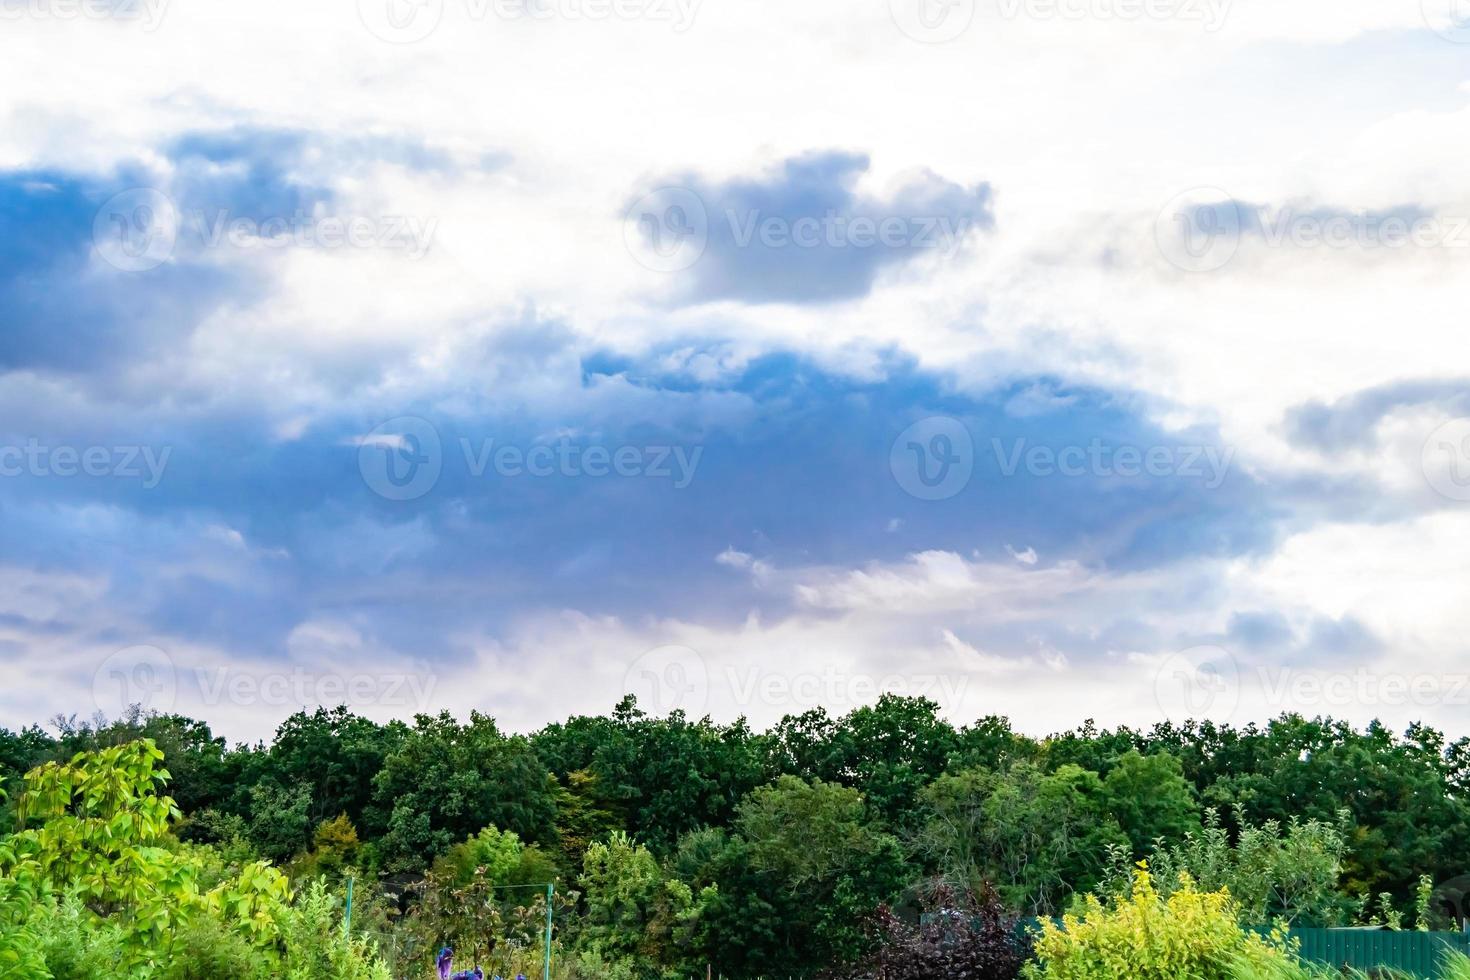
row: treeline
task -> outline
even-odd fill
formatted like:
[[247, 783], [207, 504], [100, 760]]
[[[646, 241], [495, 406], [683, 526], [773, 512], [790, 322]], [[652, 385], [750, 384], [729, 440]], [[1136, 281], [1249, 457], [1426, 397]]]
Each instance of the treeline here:
[[37, 764], [146, 738], [163, 750], [170, 794], [182, 812], [176, 835], [242, 861], [268, 858], [295, 876], [345, 873], [411, 883], [427, 873], [452, 891], [555, 880], [564, 902], [557, 943], [629, 976], [702, 974], [711, 962], [727, 977], [816, 970], [859, 956], [871, 945], [869, 926], [879, 906], [901, 905], [940, 880], [962, 891], [995, 892], [1007, 908], [1026, 917], [1059, 915], [1083, 894], [1124, 892], [1134, 861], [1191, 874], [1209, 888], [1227, 885], [1252, 915], [1305, 925], [1423, 917], [1426, 887], [1462, 877], [1470, 850], [1470, 743], [1417, 724], [1404, 733], [1288, 714], [1262, 727], [1201, 723], [1107, 730], [1087, 726], [1040, 739], [1018, 733], [1000, 716], [956, 728], [928, 700], [890, 697], [836, 719], [820, 709], [789, 717], [768, 731], [683, 717], [650, 718], [628, 697], [606, 717], [575, 717], [525, 736], [501, 731], [490, 717], [437, 715], [380, 725], [341, 707], [290, 716], [268, 744], [229, 746], [198, 719], [137, 713], [117, 721], [0, 731], [0, 775], [10, 787]]

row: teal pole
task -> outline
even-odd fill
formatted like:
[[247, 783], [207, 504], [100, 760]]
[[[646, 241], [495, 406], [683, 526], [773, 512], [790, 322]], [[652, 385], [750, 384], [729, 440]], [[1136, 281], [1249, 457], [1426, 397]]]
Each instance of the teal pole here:
[[353, 902], [353, 885], [354, 879], [350, 876], [347, 883], [344, 922], [344, 939], [350, 935], [350, 926]]
[[552, 948], [552, 936], [553, 920], [552, 901], [554, 893], [554, 883], [548, 883], [546, 897], [547, 908], [546, 915], [545, 950], [545, 957], [543, 975], [543, 980], [550, 980]]

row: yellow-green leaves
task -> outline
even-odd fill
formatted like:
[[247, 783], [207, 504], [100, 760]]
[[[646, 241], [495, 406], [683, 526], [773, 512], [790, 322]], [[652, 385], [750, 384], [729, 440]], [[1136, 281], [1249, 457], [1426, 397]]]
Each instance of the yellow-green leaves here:
[[1046, 920], [1036, 942], [1037, 962], [1027, 967], [1027, 976], [1033, 980], [1114, 980], [1120, 976], [1141, 980], [1229, 980], [1243, 964], [1262, 965], [1290, 959], [1278, 940], [1269, 940], [1240, 926], [1237, 906], [1226, 889], [1202, 893], [1186, 875], [1166, 899], [1157, 890], [1144, 862], [1136, 868], [1131, 894], [1106, 904], [1089, 894], [1082, 914], [1065, 916], [1061, 926]]

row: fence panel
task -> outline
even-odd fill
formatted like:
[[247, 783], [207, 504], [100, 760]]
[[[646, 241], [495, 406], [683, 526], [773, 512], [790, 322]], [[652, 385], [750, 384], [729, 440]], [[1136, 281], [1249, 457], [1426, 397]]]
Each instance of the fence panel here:
[[1361, 969], [1388, 967], [1426, 978], [1438, 978], [1440, 961], [1447, 950], [1470, 953], [1470, 935], [1462, 933], [1332, 929], [1292, 929], [1291, 936], [1300, 943], [1300, 952], [1303, 959], [1338, 967], [1349, 966]]

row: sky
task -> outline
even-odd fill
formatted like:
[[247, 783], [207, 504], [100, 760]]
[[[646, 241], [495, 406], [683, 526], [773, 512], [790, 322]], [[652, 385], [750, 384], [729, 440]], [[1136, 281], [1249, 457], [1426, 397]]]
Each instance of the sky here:
[[1000, 713], [1025, 732], [1206, 717], [1245, 725], [1291, 711], [1403, 726], [1421, 720], [1461, 734], [1470, 691], [1470, 364], [1464, 292], [1470, 255], [1470, 9], [1457, 0], [468, 0], [0, 0], [0, 728], [142, 708], [192, 714], [233, 740], [266, 738], [294, 710], [341, 703], [378, 720], [478, 709], [521, 731], [635, 696], [646, 710], [765, 725], [817, 706], [839, 714], [889, 693], [931, 698], [957, 724]]

